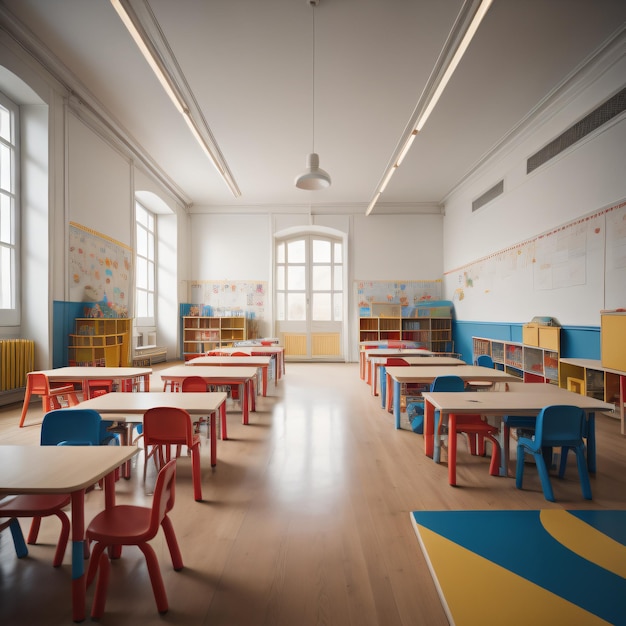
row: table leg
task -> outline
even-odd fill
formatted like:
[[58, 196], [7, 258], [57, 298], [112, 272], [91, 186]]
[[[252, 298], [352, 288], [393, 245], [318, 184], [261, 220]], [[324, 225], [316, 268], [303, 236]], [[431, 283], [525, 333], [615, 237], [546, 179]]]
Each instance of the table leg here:
[[227, 431], [226, 408], [226, 402], [222, 402], [219, 408], [220, 413], [221, 425], [221, 440], [228, 440]]
[[247, 384], [249, 389], [250, 397], [250, 403], [249, 407], [252, 412], [256, 411], [256, 397], [257, 393], [256, 384], [256, 378], [250, 379]]
[[215, 467], [217, 463], [216, 440], [216, 411], [213, 411], [209, 416], [209, 428], [210, 444], [211, 466]]
[[86, 609], [86, 590], [84, 573], [84, 502], [85, 490], [81, 490], [71, 493], [71, 514], [72, 552], [72, 613], [74, 622], [81, 622], [85, 619]]
[[[449, 484], [452, 486], [456, 486], [456, 461], [457, 447], [456, 424], [456, 415], [452, 414], [448, 416], [448, 462]], [[441, 443], [439, 440], [439, 451], [441, 448]]]
[[369, 366], [373, 368], [372, 383], [372, 387], [371, 391], [373, 396], [377, 396], [378, 394], [377, 384], [379, 372], [379, 368], [378, 364], [372, 364]]
[[266, 366], [261, 368], [262, 370], [262, 395], [265, 397], [267, 394], [267, 385], [268, 371], [268, 367]]
[[240, 387], [241, 391], [242, 411], [242, 424], [247, 425], [249, 421], [249, 404], [248, 399], [249, 389], [247, 383], [244, 382]]
[[425, 401], [424, 412], [424, 425], [423, 429], [424, 433], [424, 438], [425, 454], [430, 457], [433, 457], [434, 449], [434, 406], [429, 402]]
[[596, 474], [596, 452], [595, 429], [595, 413], [589, 412], [587, 419], [587, 425], [588, 429], [587, 438], [587, 458], [588, 472]]
[[385, 406], [387, 390], [387, 381], [386, 368], [384, 364], [379, 367], [380, 387], [381, 405], [383, 409]]
[[401, 426], [401, 383], [398, 381], [394, 381], [393, 388], [394, 386], [393, 405], [393, 411], [395, 422], [395, 428], [400, 430]]
[[439, 424], [441, 419], [441, 413], [439, 409], [434, 409], [433, 432], [433, 446], [432, 457], [435, 463], [439, 463], [440, 461], [441, 442], [440, 433], [440, 429]]

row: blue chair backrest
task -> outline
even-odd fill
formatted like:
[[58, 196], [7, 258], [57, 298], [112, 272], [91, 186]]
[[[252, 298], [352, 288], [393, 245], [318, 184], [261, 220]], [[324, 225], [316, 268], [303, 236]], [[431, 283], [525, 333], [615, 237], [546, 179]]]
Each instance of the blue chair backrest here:
[[494, 368], [494, 363], [491, 357], [491, 356], [485, 354], [477, 357], [476, 361], [476, 365], [485, 367]]
[[93, 409], [58, 409], [45, 414], [42, 425], [40, 443], [42, 445], [100, 445], [101, 439], [101, 415]]
[[579, 407], [568, 405], [551, 405], [543, 408], [537, 417], [535, 432], [535, 441], [544, 446], [574, 446], [582, 443], [585, 427], [585, 412]]
[[430, 388], [430, 392], [461, 392], [465, 390], [465, 384], [463, 379], [458, 376], [453, 375], [437, 376], [433, 381]]

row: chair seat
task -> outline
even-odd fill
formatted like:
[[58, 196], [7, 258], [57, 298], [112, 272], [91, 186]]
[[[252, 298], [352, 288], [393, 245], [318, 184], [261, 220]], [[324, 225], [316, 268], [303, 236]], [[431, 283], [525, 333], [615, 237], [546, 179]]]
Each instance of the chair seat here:
[[149, 508], [131, 505], [117, 505], [113, 508], [102, 510], [90, 523], [86, 532], [93, 541], [105, 541], [112, 545], [135, 545], [149, 540], [149, 535], [152, 512]]

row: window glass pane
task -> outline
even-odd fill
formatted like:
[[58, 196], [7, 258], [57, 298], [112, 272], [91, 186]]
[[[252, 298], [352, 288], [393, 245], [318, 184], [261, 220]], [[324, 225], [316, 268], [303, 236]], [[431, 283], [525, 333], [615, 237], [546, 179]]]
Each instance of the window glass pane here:
[[287, 287], [288, 290], [305, 290], [305, 266], [288, 266], [287, 269], [288, 274], [287, 275], [288, 282]]
[[12, 213], [11, 206], [11, 198], [4, 194], [0, 194], [0, 241], [3, 243], [12, 244], [13, 242]]
[[149, 292], [145, 295], [147, 296], [146, 301], [147, 299], [146, 306], [147, 312], [146, 317], [154, 317], [155, 312], [154, 309], [154, 294], [153, 292]]
[[3, 246], [0, 249], [0, 308], [5, 309], [13, 308], [12, 271], [12, 260], [13, 256], [11, 248]]
[[12, 188], [11, 182], [12, 182], [11, 172], [12, 160], [12, 149], [5, 145], [0, 145], [0, 189], [11, 192]]
[[342, 263], [342, 244], [340, 243], [334, 243], [334, 263]]
[[288, 243], [287, 256], [287, 263], [303, 263], [305, 260], [305, 240], [296, 240]]
[[0, 137], [9, 142], [12, 142], [11, 131], [11, 127], [10, 112], [6, 107], [0, 106]]
[[343, 291], [343, 273], [341, 265], [335, 265], [334, 268], [333, 289], [336, 291]]
[[343, 317], [343, 294], [338, 292], [333, 294], [333, 321], [342, 321]]
[[152, 232], [148, 232], [147, 235], [147, 251], [146, 255], [149, 259], [154, 260], [155, 256], [154, 241], [155, 240], [154, 235]]
[[331, 296], [327, 293], [314, 293], [312, 296], [313, 307], [312, 305], [312, 319], [318, 321], [331, 321]]
[[276, 249], [276, 262], [279, 263], [284, 263], [285, 261], [285, 244], [283, 243], [279, 243]]
[[279, 290], [285, 290], [285, 266], [280, 265], [276, 269], [276, 288]]
[[151, 260], [146, 263], [146, 268], [147, 288], [149, 291], [154, 292], [155, 288], [154, 282], [155, 270], [154, 264]]
[[329, 241], [313, 239], [313, 263], [329, 263], [331, 260], [331, 245]]
[[136, 222], [144, 227], [148, 227], [148, 212], [140, 204], [136, 204]]
[[331, 269], [330, 265], [319, 265], [313, 266], [312, 270], [313, 290], [317, 291], [324, 290], [331, 290]]
[[276, 314], [277, 320], [281, 321], [285, 321], [285, 293], [278, 293], [276, 300]]
[[306, 305], [305, 294], [295, 293], [287, 293], [287, 319], [290, 321], [306, 321]]
[[136, 293], [136, 317], [148, 317], [147, 308], [147, 300], [146, 298], [147, 292], [139, 290]]
[[148, 233], [144, 228], [138, 227], [136, 235], [137, 239], [137, 255], [144, 257], [148, 257]]
[[136, 285], [137, 289], [148, 289], [147, 274], [147, 263], [146, 259], [141, 257], [137, 257], [136, 262]]

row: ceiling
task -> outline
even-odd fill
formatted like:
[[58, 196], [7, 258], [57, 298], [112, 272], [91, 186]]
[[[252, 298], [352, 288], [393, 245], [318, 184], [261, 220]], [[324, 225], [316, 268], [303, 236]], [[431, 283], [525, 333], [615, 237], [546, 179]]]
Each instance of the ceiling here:
[[[458, 15], [464, 0], [321, 0], [316, 9], [303, 0], [130, 0], [133, 7], [147, 4], [242, 194], [235, 198], [197, 143], [107, 0], [0, 0], [0, 6], [12, 14], [70, 70], [76, 91], [95, 100], [141, 145], [193, 213], [231, 207], [270, 207], [276, 210], [346, 211], [365, 212], [395, 152]], [[625, 27], [625, 0], [494, 0], [466, 53], [433, 112], [372, 213], [435, 211], [445, 198], [472, 170], [605, 41]], [[332, 187], [319, 191], [302, 191], [293, 185], [313, 147], [320, 156], [320, 166], [332, 176]]]

